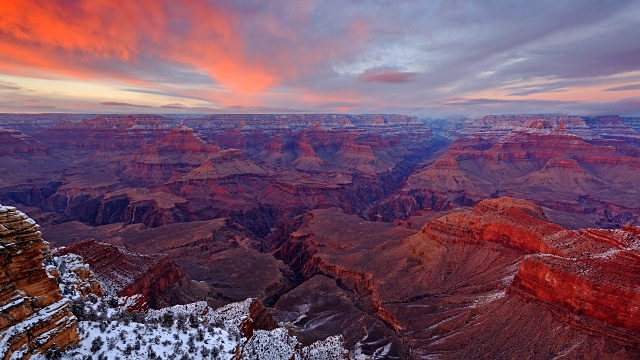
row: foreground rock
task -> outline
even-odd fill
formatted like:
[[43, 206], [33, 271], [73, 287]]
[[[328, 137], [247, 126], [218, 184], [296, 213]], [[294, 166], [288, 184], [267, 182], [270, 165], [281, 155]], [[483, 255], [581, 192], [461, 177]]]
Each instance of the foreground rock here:
[[64, 348], [74, 345], [78, 340], [76, 329], [76, 318], [71, 314], [68, 299], [63, 299], [55, 278], [49, 277], [42, 263], [43, 253], [49, 246], [43, 241], [37, 224], [23, 213], [14, 208], [0, 205], [0, 307], [3, 311], [0, 315], [0, 358], [28, 358], [35, 353], [44, 353], [54, 346]]

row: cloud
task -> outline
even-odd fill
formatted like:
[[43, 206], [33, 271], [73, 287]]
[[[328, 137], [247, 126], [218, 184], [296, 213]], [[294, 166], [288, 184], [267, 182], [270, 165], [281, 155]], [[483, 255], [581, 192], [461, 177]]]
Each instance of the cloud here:
[[160, 106], [163, 108], [178, 109], [182, 109], [186, 108], [186, 105], [179, 103], [171, 103], [173, 104], [168, 104]]
[[[84, 111], [96, 106], [95, 98], [111, 100], [124, 111], [134, 111], [144, 105], [157, 110], [186, 111], [208, 109], [212, 111], [407, 112], [429, 115], [433, 112], [469, 111], [471, 106], [515, 109], [518, 104], [525, 108], [562, 105], [535, 100], [548, 94], [580, 103], [604, 93], [613, 105], [623, 95], [615, 91], [634, 91], [640, 72], [640, 45], [632, 35], [639, 27], [640, 3], [632, 0], [607, 1], [595, 0], [489, 0], [421, 2], [310, 0], [284, 3], [277, 1], [196, 0], [184, 2], [168, 0], [143, 0], [128, 2], [113, 0], [53, 0], [37, 3], [27, 0], [6, 1], [0, 15], [0, 75], [9, 75], [24, 87], [36, 91], [28, 96], [41, 99], [43, 104], [59, 104]], [[63, 94], [45, 86], [38, 88], [25, 80], [41, 78], [94, 82], [113, 89], [113, 94]], [[0, 82], [0, 89], [18, 100], [16, 84]], [[450, 102], [453, 98], [478, 99], [465, 104]], [[502, 98], [519, 101], [493, 102]]]
[[542, 105], [549, 106], [547, 105], [570, 104], [576, 104], [572, 101], [548, 100], [512, 100], [508, 99], [488, 98], [458, 98], [454, 99], [451, 99], [443, 103], [446, 106], [459, 106], [461, 105], [466, 106], [489, 105], [517, 104], [524, 105], [533, 105], [538, 106]]
[[412, 80], [417, 76], [417, 72], [406, 72], [393, 70], [375, 69], [368, 69], [358, 76], [358, 80], [364, 82], [392, 83], [403, 83], [408, 82]]
[[113, 0], [96, 1], [82, 0], [76, 1], [52, 0], [45, 5], [34, 3], [28, 0], [15, 0], [4, 4], [0, 20], [0, 46], [4, 50], [0, 62], [0, 70], [23, 73], [34, 68], [40, 71], [53, 71], [80, 78], [86, 78], [106, 75], [133, 82], [137, 81], [135, 71], [147, 62], [152, 63], [156, 60], [202, 70], [218, 82], [235, 91], [257, 91], [271, 85], [275, 80], [264, 64], [249, 58], [244, 50], [244, 41], [235, 30], [239, 16], [203, 0], [195, 0], [184, 3], [167, 0], [144, 0], [124, 3]]
[[640, 83], [636, 84], [632, 84], [620, 86], [613, 87], [604, 89], [603, 91], [621, 91], [636, 90], [640, 90]]
[[22, 88], [22, 87], [16, 84], [11, 82], [7, 82], [0, 80], [0, 90], [21, 90]]
[[124, 102], [101, 102], [100, 105], [109, 106], [129, 107], [144, 108], [153, 108], [150, 106], [144, 105], [140, 105], [132, 104]]
[[550, 84], [536, 85], [509, 86], [502, 88], [506, 91], [508, 96], [525, 96], [542, 93], [559, 92], [563, 92], [567, 91], [566, 86], [561, 84], [555, 83]]
[[45, 110], [56, 109], [58, 108], [54, 106], [38, 105], [26, 105], [28, 106], [23, 106], [24, 108], [36, 110]]

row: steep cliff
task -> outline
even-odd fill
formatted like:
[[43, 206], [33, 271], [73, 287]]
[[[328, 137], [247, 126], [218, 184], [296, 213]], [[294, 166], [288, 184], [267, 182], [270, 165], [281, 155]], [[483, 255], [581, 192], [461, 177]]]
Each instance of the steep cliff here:
[[15, 207], [0, 206], [0, 310], [0, 358], [21, 357], [27, 358], [34, 354], [45, 352], [54, 345], [64, 348], [75, 344], [78, 340], [76, 329], [76, 318], [71, 314], [69, 300], [63, 299], [56, 280], [48, 275], [43, 265], [43, 252], [48, 250], [48, 244], [42, 240], [38, 225]]
[[151, 307], [161, 307], [165, 305], [178, 303], [181, 296], [180, 292], [181, 288], [186, 287], [189, 282], [189, 278], [182, 268], [175, 265], [166, 255], [160, 254], [145, 255], [132, 253], [112, 245], [97, 242], [91, 239], [87, 239], [56, 250], [56, 254], [63, 255], [71, 253], [80, 255], [91, 268], [100, 282], [106, 294], [122, 296], [132, 296], [138, 294], [142, 294]]
[[[543, 209], [528, 201], [510, 198], [481, 200], [472, 210], [460, 210], [429, 222], [418, 232], [402, 226], [366, 221], [354, 216], [341, 213], [336, 209], [316, 210], [298, 219], [289, 236], [275, 254], [307, 280], [319, 274], [330, 278], [351, 297], [351, 304], [394, 331], [394, 336], [385, 335], [385, 339], [400, 338], [412, 358], [436, 356], [444, 359], [473, 358], [480, 354], [485, 358], [551, 358], [561, 353], [568, 358], [601, 358], [609, 356], [624, 359], [635, 358], [638, 354], [637, 312], [639, 307], [637, 255], [639, 240], [637, 228], [628, 227], [624, 230], [570, 230], [549, 221]], [[343, 298], [340, 306], [328, 312], [322, 299], [325, 287], [308, 280], [292, 292], [282, 296], [276, 305], [276, 317], [288, 321], [306, 336], [320, 335], [350, 316], [349, 301]], [[355, 334], [363, 330], [365, 321], [348, 331]], [[396, 348], [395, 357], [402, 358], [402, 348]]]

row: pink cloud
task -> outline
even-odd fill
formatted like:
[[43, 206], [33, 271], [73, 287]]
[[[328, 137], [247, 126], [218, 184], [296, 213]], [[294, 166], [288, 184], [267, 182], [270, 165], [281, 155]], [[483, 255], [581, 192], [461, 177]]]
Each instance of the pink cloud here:
[[368, 69], [358, 76], [358, 80], [365, 82], [392, 83], [405, 83], [414, 80], [418, 74], [415, 72], [406, 72], [393, 70], [373, 69]]

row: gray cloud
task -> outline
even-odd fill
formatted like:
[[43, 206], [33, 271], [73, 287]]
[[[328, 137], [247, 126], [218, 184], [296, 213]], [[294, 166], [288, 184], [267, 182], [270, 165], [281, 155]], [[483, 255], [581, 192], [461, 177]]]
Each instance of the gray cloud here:
[[100, 105], [109, 106], [129, 107], [144, 108], [153, 108], [150, 106], [144, 105], [140, 105], [132, 104], [124, 102], [101, 102]]
[[[315, 0], [289, 3], [221, 0], [213, 6], [231, 21], [231, 33], [243, 45], [220, 52], [220, 56], [230, 53], [237, 59], [259, 67], [274, 79], [273, 86], [257, 94], [236, 94], [220, 87], [215, 75], [197, 67], [198, 63], [163, 53], [166, 48], [194, 51], [196, 55], [220, 41], [207, 19], [171, 17], [159, 32], [147, 33], [132, 24], [140, 38], [135, 59], [83, 57], [63, 49], [51, 54], [61, 63], [71, 63], [85, 74], [99, 74], [100, 78], [118, 79], [119, 89], [166, 98], [166, 105], [155, 107], [127, 103], [125, 98], [99, 104], [107, 107], [177, 111], [290, 112], [339, 111], [346, 108], [351, 112], [408, 112], [421, 115], [477, 112], [489, 110], [515, 112], [532, 109], [545, 112], [545, 106], [554, 111], [585, 111], [614, 106], [633, 112], [633, 99], [590, 106], [584, 102], [545, 101], [529, 99], [492, 99], [483, 94], [498, 93], [513, 97], [529, 97], [535, 94], [568, 92], [576, 88], [600, 85], [610, 92], [639, 90], [640, 44], [634, 35], [640, 27], [640, 3], [632, 0], [558, 0], [368, 1]], [[15, 90], [17, 85], [0, 81], [0, 89]], [[186, 99], [199, 100], [200, 107], [189, 107]]]
[[636, 90], [640, 90], [640, 83], [636, 84], [633, 84], [621, 86], [613, 87], [604, 89], [603, 91], [621, 91]]
[[417, 76], [417, 72], [406, 72], [393, 70], [377, 69], [368, 69], [358, 76], [358, 80], [365, 82], [393, 83], [405, 83], [413, 80]]
[[17, 84], [0, 80], [0, 90], [20, 90], [23, 88]]

